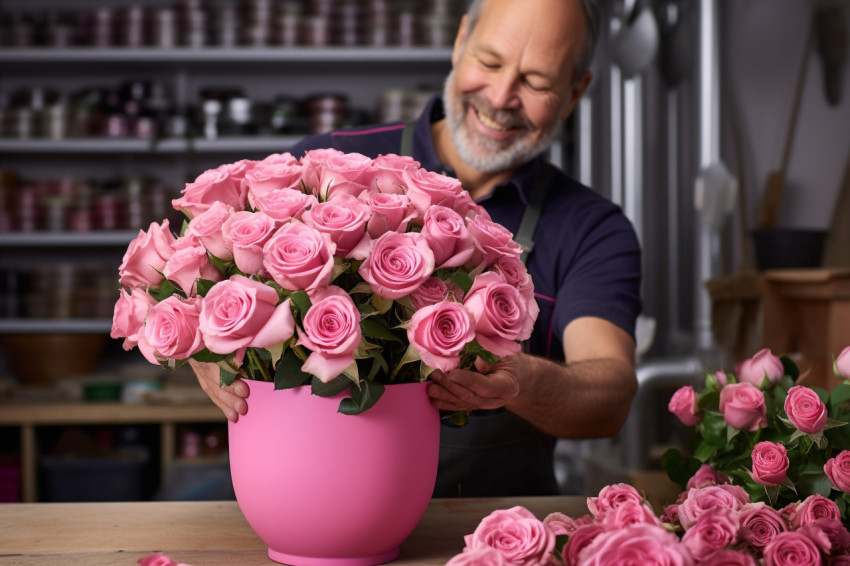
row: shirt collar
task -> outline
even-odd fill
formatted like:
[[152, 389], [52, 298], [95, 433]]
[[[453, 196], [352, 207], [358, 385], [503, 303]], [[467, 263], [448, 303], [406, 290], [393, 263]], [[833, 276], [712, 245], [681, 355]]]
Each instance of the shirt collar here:
[[[425, 169], [456, 177], [454, 170], [441, 162], [437, 155], [430, 127], [432, 123], [445, 117], [442, 97], [436, 94], [429, 101], [415, 124], [412, 149], [413, 157]], [[539, 155], [520, 167], [508, 182], [496, 186], [492, 193], [481, 198], [482, 202], [488, 200], [498, 193], [505, 191], [516, 190], [523, 204], [527, 205], [533, 192], [535, 181], [545, 164], [543, 156]]]

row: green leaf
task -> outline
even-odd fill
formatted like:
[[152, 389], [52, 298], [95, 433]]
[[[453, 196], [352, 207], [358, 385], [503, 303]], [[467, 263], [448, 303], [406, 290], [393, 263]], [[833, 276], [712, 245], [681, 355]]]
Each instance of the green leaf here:
[[287, 349], [284, 353], [277, 367], [274, 378], [274, 390], [288, 389], [298, 387], [306, 384], [312, 379], [312, 375], [302, 371], [302, 362], [291, 349]]
[[366, 378], [367, 381], [373, 381], [379, 372], [385, 374], [389, 371], [388, 363], [380, 350], [374, 350], [369, 353], [373, 361], [369, 373]]
[[802, 474], [797, 478], [796, 485], [799, 494], [802, 499], [810, 495], [817, 494], [823, 495], [828, 497], [833, 486], [822, 469], [813, 473], [806, 473]]
[[291, 302], [302, 315], [306, 314], [312, 305], [311, 301], [308, 296], [306, 292], [302, 290], [297, 291], [292, 293], [289, 297]]
[[780, 359], [782, 363], [784, 370], [784, 374], [790, 376], [795, 383], [799, 377], [799, 370], [796, 364], [789, 358], [783, 355]]
[[220, 366], [220, 386], [231, 385], [235, 380], [238, 374], [228, 371], [224, 368]]
[[677, 448], [671, 448], [664, 452], [661, 457], [660, 462], [661, 467], [665, 470], [670, 479], [684, 490], [689, 480], [696, 472], [702, 464], [697, 458], [686, 458]]
[[196, 291], [199, 296], [205, 297], [209, 291], [215, 284], [215, 282], [210, 280], [204, 279], [198, 279], [196, 283]]
[[348, 415], [357, 415], [369, 409], [375, 405], [382, 395], [385, 389], [384, 385], [380, 383], [372, 381], [362, 381], [359, 387], [351, 387], [352, 397], [343, 399], [339, 406], [338, 412]]
[[466, 273], [462, 271], [458, 270], [453, 273], [449, 278], [452, 281], [462, 290], [465, 295], [471, 287], [473, 283], [473, 279]]
[[148, 294], [157, 301], [160, 302], [175, 294], [181, 294], [178, 287], [172, 282], [166, 279], [164, 279], [162, 283], [157, 287], [148, 289]]
[[192, 355], [191, 358], [195, 360], [200, 362], [211, 363], [216, 363], [224, 359], [228, 356], [224, 354], [219, 354], [211, 352], [205, 348], [204, 349]]
[[850, 401], [850, 383], [842, 382], [835, 386], [830, 393], [829, 400], [829, 404], [833, 407], [837, 407]]
[[360, 328], [364, 335], [370, 338], [385, 340], [399, 343], [403, 343], [403, 340], [398, 337], [393, 331], [388, 328], [386, 323], [383, 319], [375, 317], [360, 320]]
[[474, 356], [480, 357], [489, 364], [495, 364], [499, 359], [499, 357], [482, 347], [476, 339], [472, 339], [464, 348], [465, 353]]
[[390, 310], [392, 306], [394, 300], [383, 298], [376, 294], [371, 297], [371, 302], [379, 314], [383, 314]]
[[212, 253], [207, 253], [207, 256], [211, 264], [220, 272], [225, 276], [229, 276], [231, 270], [236, 264], [231, 260], [225, 260], [211, 254]]
[[341, 375], [327, 383], [323, 382], [313, 375], [311, 382], [311, 390], [312, 394], [322, 397], [332, 397], [340, 393], [352, 385], [352, 381], [347, 376]]

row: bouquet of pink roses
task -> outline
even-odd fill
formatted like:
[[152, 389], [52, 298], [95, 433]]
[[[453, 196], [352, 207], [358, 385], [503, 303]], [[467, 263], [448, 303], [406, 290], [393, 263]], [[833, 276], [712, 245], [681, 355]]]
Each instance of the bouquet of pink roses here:
[[692, 454], [687, 458], [674, 448], [662, 457], [662, 465], [672, 480], [684, 487], [695, 471], [705, 464], [717, 472], [721, 478], [745, 489], [752, 501], [765, 501], [778, 509], [815, 495], [830, 499], [847, 525], [850, 518], [850, 425], [850, 354], [849, 346], [836, 357], [833, 370], [843, 381], [830, 391], [798, 384], [800, 376], [796, 364], [787, 357], [777, 357], [765, 348], [752, 358], [736, 364], [734, 373], [718, 371], [707, 375], [704, 389], [698, 393], [689, 385], [676, 390], [669, 403], [669, 410], [694, 431]]
[[138, 348], [149, 362], [173, 368], [191, 359], [219, 364], [223, 383], [230, 383], [237, 376], [274, 382], [277, 389], [311, 384], [314, 394], [330, 396], [348, 389], [352, 395], [341, 402], [339, 411], [354, 415], [372, 407], [388, 384], [425, 380], [432, 369], [447, 370], [472, 366], [477, 356], [489, 362], [519, 352], [521, 342], [529, 337], [538, 312], [530, 277], [520, 259], [521, 249], [507, 229], [493, 221], [455, 179], [426, 171], [410, 158], [386, 154], [375, 159], [330, 149], [309, 151], [301, 160], [289, 154], [274, 154], [260, 161], [242, 160], [204, 172], [172, 204], [187, 216], [178, 236], [166, 220], [141, 232], [130, 244], [119, 269], [121, 289], [115, 308], [111, 337], [124, 339], [124, 349]]
[[841, 522], [836, 504], [825, 496], [813, 495], [778, 511], [762, 502], [752, 502], [744, 488], [724, 482], [706, 465], [694, 476], [676, 504], [669, 505], [658, 518], [650, 505], [632, 486], [621, 484], [607, 486], [586, 501], [589, 513], [575, 517], [555, 512], [540, 520], [522, 506], [496, 511], [483, 519], [473, 533], [466, 536], [464, 551], [450, 560], [446, 566], [605, 566], [609, 565], [674, 566], [709, 565], [742, 566], [850, 565], [850, 534]]

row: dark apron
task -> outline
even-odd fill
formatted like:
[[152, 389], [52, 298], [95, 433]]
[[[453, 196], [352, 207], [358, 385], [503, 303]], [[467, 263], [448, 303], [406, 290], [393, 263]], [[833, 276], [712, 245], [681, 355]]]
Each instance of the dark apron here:
[[[441, 427], [439, 466], [434, 497], [533, 496], [559, 494], [559, 488], [554, 472], [554, 439], [536, 429], [526, 421], [504, 409], [472, 411], [466, 426], [454, 426], [444, 420]], [[514, 239], [523, 247], [522, 259], [524, 263], [533, 247], [533, 238], [542, 206], [550, 187], [552, 167], [547, 164], [535, 185], [532, 200], [526, 209]], [[401, 155], [412, 156], [413, 123], [406, 125], [402, 135]]]

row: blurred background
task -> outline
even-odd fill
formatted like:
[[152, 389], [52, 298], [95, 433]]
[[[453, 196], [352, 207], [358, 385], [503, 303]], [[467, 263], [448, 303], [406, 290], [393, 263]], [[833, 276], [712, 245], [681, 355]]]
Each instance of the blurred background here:
[[[150, 222], [176, 216], [169, 203], [200, 172], [223, 163], [285, 151], [303, 135], [349, 125], [413, 119], [431, 95], [441, 90], [464, 0], [77, 0], [0, 0], [0, 501], [62, 501], [230, 498], [225, 421], [187, 371], [162, 372], [108, 337], [117, 290], [117, 267], [128, 242]], [[548, 153], [550, 160], [622, 206], [638, 231], [644, 250], [644, 312], [638, 328], [639, 394], [624, 432], [612, 441], [559, 441], [559, 476], [565, 493], [593, 493], [602, 485], [624, 480], [653, 491], [667, 489], [656, 461], [666, 447], [686, 441], [685, 431], [667, 415], [666, 402], [677, 386], [701, 382], [703, 370], [726, 368], [764, 347], [795, 356], [817, 384], [831, 385], [831, 359], [850, 343], [850, 111], [848, 100], [850, 0], [606, 0], [592, 85]]]

